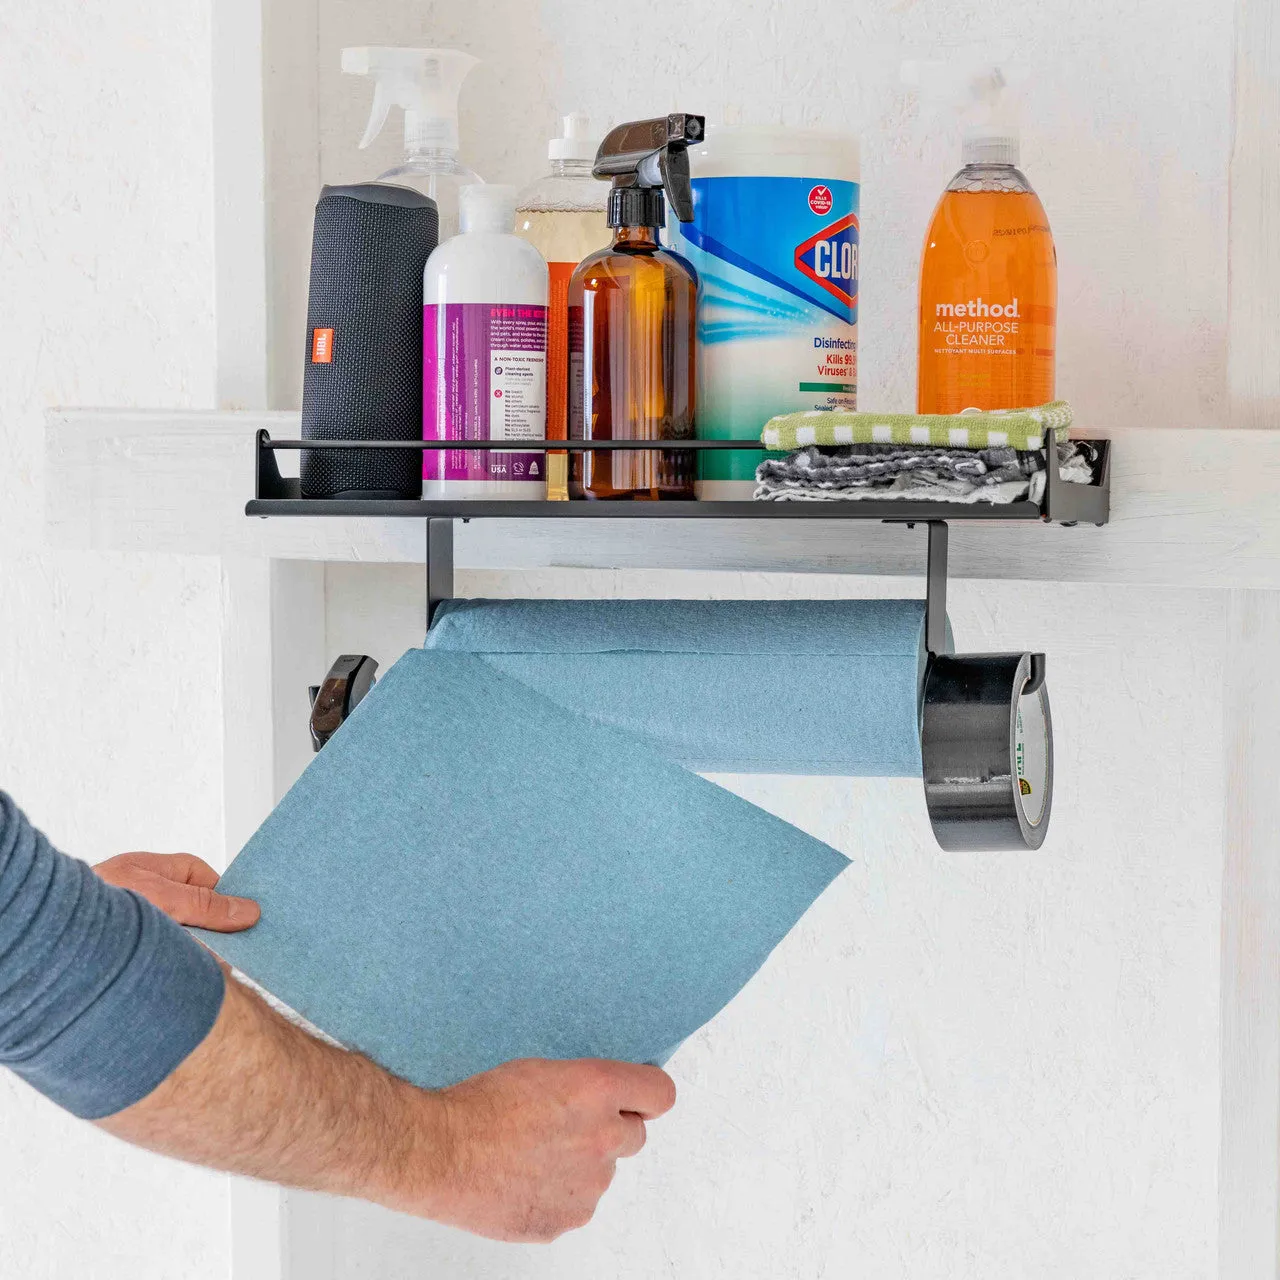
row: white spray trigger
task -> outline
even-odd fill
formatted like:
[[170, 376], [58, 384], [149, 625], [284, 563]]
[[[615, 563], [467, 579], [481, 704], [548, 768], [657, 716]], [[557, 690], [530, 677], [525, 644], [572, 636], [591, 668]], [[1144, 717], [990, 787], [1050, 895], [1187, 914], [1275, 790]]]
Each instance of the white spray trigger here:
[[395, 97], [383, 79], [376, 81], [374, 97], [370, 115], [365, 131], [358, 145], [360, 149], [366, 149], [380, 133], [385, 124], [392, 105], [395, 105]]
[[372, 76], [375, 80], [374, 98], [368, 123], [359, 146], [366, 149], [383, 129], [392, 106], [399, 106], [405, 112], [405, 141], [407, 152], [430, 147], [456, 151], [458, 146], [458, 98], [463, 80], [479, 60], [458, 50], [385, 47], [353, 47], [342, 50], [341, 65], [345, 73]]

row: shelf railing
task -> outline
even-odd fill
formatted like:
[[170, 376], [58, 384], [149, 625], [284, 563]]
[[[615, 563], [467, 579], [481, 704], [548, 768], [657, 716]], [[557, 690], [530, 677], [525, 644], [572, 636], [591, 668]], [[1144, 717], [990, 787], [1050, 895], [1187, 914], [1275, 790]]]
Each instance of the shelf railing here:
[[446, 518], [583, 518], [848, 519], [900, 523], [946, 520], [1025, 521], [1104, 525], [1109, 519], [1111, 449], [1107, 440], [1086, 441], [1097, 449], [1097, 471], [1093, 485], [1062, 481], [1052, 447], [1040, 450], [1046, 464], [1042, 498], [1005, 503], [968, 503], [884, 497], [819, 501], [764, 501], [572, 499], [568, 501], [422, 498], [405, 499], [303, 498], [299, 479], [282, 477], [275, 455], [284, 451], [416, 451], [592, 452], [627, 451], [697, 452], [730, 451], [759, 454], [770, 452], [760, 442], [732, 440], [424, 440], [388, 441], [273, 439], [265, 429], [256, 434], [256, 494], [246, 505], [247, 516]]

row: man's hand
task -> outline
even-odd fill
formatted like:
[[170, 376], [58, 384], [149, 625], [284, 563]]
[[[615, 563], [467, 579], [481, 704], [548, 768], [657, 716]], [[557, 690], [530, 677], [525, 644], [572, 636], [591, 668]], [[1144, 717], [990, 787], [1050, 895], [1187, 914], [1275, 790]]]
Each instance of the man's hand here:
[[180, 924], [222, 932], [242, 931], [256, 924], [260, 916], [259, 906], [249, 899], [218, 894], [215, 890], [219, 877], [212, 867], [194, 855], [135, 852], [120, 855], [98, 864], [93, 868], [102, 879], [114, 886], [134, 891]]
[[319, 1041], [284, 1019], [238, 982], [228, 978], [223, 1009], [210, 1035], [151, 1095], [97, 1124], [127, 1141], [199, 1164], [301, 1187], [359, 1198], [508, 1241], [546, 1241], [587, 1222], [611, 1179], [617, 1159], [641, 1149], [647, 1120], [664, 1113], [675, 1101], [673, 1081], [657, 1068], [602, 1061], [517, 1060], [439, 1092], [416, 1089], [359, 1055]]
[[599, 1060], [555, 1061], [532, 1059], [508, 1063], [442, 1091], [447, 1157], [439, 1185], [427, 1194], [427, 1215], [503, 1241], [546, 1241], [587, 1223], [612, 1180], [618, 1159], [636, 1155], [646, 1142], [645, 1122], [666, 1113], [675, 1102], [675, 1083], [659, 1068]]

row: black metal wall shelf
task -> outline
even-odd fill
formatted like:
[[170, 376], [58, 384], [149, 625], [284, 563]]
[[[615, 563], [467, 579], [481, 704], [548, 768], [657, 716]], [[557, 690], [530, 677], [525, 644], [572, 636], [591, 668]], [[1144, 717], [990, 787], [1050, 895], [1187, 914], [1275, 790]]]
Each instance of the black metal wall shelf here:
[[[471, 441], [409, 441], [397, 442], [272, 440], [264, 429], [257, 433], [256, 496], [245, 505], [247, 516], [388, 517], [423, 519], [426, 533], [427, 622], [429, 627], [439, 604], [454, 595], [454, 521], [487, 518], [667, 519], [671, 518], [853, 520], [926, 525], [928, 532], [926, 586], [926, 644], [931, 655], [944, 651], [949, 521], [1027, 521], [1105, 524], [1109, 516], [1110, 450], [1108, 441], [1090, 442], [1098, 448], [1098, 477], [1094, 486], [1061, 481], [1056, 464], [1047, 468], [1043, 497], [1037, 502], [967, 504], [906, 500], [865, 500], [818, 502], [622, 501], [595, 500], [545, 501], [310, 499], [301, 497], [299, 480], [281, 477], [274, 452], [309, 449], [484, 450], [509, 448], [511, 442]], [[672, 450], [671, 441], [536, 441], [519, 441], [520, 451]], [[762, 445], [733, 441], [679, 441], [678, 449], [766, 452]]]
[[[1109, 517], [1110, 449], [1108, 440], [1090, 441], [1098, 450], [1098, 480], [1091, 486], [1061, 481], [1056, 466], [1047, 468], [1043, 498], [1038, 502], [1024, 501], [1005, 504], [891, 500], [754, 502], [750, 501], [618, 501], [366, 500], [302, 498], [298, 479], [282, 477], [274, 455], [278, 451], [344, 449], [446, 450], [511, 448], [510, 442], [468, 441], [407, 441], [401, 442], [272, 440], [264, 429], [256, 434], [256, 496], [246, 504], [246, 515], [262, 517], [337, 517], [563, 519], [669, 519], [673, 518], [851, 520], [903, 523], [947, 521], [1038, 521], [1065, 524], [1105, 524]], [[519, 441], [520, 451], [699, 450], [765, 451], [762, 445], [737, 441], [571, 441]]]

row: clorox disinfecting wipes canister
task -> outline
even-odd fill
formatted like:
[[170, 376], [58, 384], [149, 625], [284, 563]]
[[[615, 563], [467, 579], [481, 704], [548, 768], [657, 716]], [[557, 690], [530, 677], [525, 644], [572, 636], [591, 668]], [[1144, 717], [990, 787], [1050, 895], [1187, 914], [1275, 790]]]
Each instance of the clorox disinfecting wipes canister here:
[[[758, 441], [763, 424], [778, 412], [856, 408], [859, 247], [859, 148], [854, 136], [777, 127], [723, 126], [709, 129], [705, 146], [690, 150], [695, 216], [690, 224], [668, 219], [666, 242], [691, 261], [699, 273], [697, 430], [701, 438]], [[759, 453], [718, 451], [702, 453], [698, 496], [711, 500], [750, 499]]]

